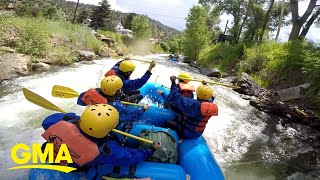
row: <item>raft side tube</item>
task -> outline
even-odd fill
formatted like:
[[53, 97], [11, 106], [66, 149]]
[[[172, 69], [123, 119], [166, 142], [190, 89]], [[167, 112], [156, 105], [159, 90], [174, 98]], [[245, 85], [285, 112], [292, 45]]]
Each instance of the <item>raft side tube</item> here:
[[135, 176], [138, 178], [144, 178], [149, 177], [153, 180], [186, 180], [186, 174], [182, 167], [178, 165], [172, 164], [160, 163], [148, 162], [144, 162], [137, 165]]
[[179, 145], [179, 163], [183, 168], [187, 174], [191, 175], [191, 180], [224, 180], [224, 177], [222, 172], [219, 166], [215, 160], [202, 136], [201, 137], [193, 139], [183, 140]]

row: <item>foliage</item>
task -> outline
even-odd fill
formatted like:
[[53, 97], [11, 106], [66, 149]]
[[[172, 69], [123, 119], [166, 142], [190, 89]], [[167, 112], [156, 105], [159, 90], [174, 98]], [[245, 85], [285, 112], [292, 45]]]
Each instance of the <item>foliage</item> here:
[[151, 37], [152, 31], [151, 26], [149, 22], [148, 17], [144, 15], [137, 15], [139, 16], [134, 16], [132, 22], [132, 30], [134, 34], [135, 37], [140, 38], [147, 38]]
[[239, 62], [241, 58], [244, 44], [232, 45], [222, 44], [218, 43], [217, 45], [211, 46], [206, 47], [201, 53], [200, 55], [199, 62], [202, 66], [209, 67], [215, 67], [220, 69], [225, 72], [235, 68]]
[[164, 49], [159, 45], [161, 44], [154, 44], [152, 50], [153, 53], [164, 53]]
[[73, 50], [66, 46], [58, 46], [60, 47], [56, 47], [53, 51], [55, 55], [52, 58], [52, 63], [58, 65], [70, 65], [74, 63], [77, 59], [78, 56], [77, 55]]
[[164, 42], [162, 42], [161, 41], [160, 46], [164, 51], [164, 52], [168, 52], [169, 51], [169, 47], [168, 43]]
[[[20, 52], [40, 58], [46, 57], [55, 60], [59, 64], [70, 64], [66, 62], [74, 61], [74, 55], [75, 51], [80, 49], [93, 51], [98, 54], [103, 48], [103, 43], [92, 35], [91, 31], [83, 26], [72, 24], [68, 22], [58, 21], [50, 21], [46, 19], [32, 18], [18, 18], [8, 18], [0, 20], [0, 33], [4, 36], [8, 36], [9, 31], [14, 37], [18, 38], [14, 43], [8, 44], [2, 44], [10, 47], [15, 48]], [[69, 55], [71, 57], [61, 58], [59, 57], [63, 57], [62, 49], [69, 51], [63, 55]], [[62, 60], [64, 62], [59, 63], [58, 60]], [[67, 60], [69, 58], [72, 60]], [[63, 48], [59, 47], [63, 46]]]
[[127, 29], [131, 29], [132, 27], [132, 21], [134, 16], [135, 16], [137, 15], [133, 13], [129, 13], [131, 14], [127, 15], [124, 21], [124, 28]]
[[192, 7], [188, 16], [186, 26], [185, 37], [183, 41], [183, 50], [186, 56], [187, 55], [190, 59], [194, 60], [198, 60], [200, 52], [205, 46], [209, 44], [211, 37], [210, 39], [210, 34], [207, 27], [206, 20], [207, 16], [207, 12], [206, 9], [200, 6], [196, 6]]
[[92, 19], [91, 26], [92, 28], [96, 29], [100, 29], [110, 31], [114, 31], [114, 25], [112, 24], [111, 11], [111, 7], [108, 2], [107, 0], [101, 0], [103, 1], [99, 3], [99, 6], [95, 7], [91, 15], [91, 21]]
[[89, 18], [89, 17], [91, 13], [89, 9], [85, 9], [81, 10], [81, 11], [78, 16], [77, 21], [80, 25], [81, 24], [88, 18]]

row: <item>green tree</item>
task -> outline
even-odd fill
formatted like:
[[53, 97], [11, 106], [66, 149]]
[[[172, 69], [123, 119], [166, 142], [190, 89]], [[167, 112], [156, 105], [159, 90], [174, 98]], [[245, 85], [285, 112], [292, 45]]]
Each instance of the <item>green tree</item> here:
[[91, 15], [91, 21], [92, 19], [91, 26], [95, 29], [100, 29], [110, 31], [114, 31], [114, 26], [112, 23], [112, 12], [109, 4], [107, 0], [102, 0], [99, 4], [93, 11]]
[[[305, 38], [311, 26], [318, 17], [320, 14], [320, 8], [316, 8], [316, 6], [317, 0], [310, 0], [309, 4], [306, 10], [301, 17], [300, 15], [299, 17], [299, 12], [298, 0], [290, 0], [290, 7], [292, 15], [292, 24], [293, 24], [291, 32], [289, 38], [289, 40], [294, 40], [300, 38]], [[302, 28], [302, 32], [301, 30]]]
[[127, 29], [131, 29], [132, 25], [132, 21], [134, 16], [135, 16], [137, 15], [133, 13], [129, 13], [131, 14], [127, 15], [124, 21], [124, 28]]
[[77, 20], [78, 23], [81, 24], [90, 16], [90, 9], [84, 8], [86, 9], [84, 9], [80, 12], [78, 17]]
[[142, 38], [146, 38], [151, 37], [152, 33], [152, 29], [147, 16], [143, 15], [139, 15], [134, 17], [133, 16], [132, 25], [132, 30], [134, 34], [135, 37]]
[[190, 59], [194, 60], [198, 60], [200, 52], [205, 46], [209, 44], [210, 40], [210, 32], [208, 31], [208, 27], [206, 22], [208, 13], [206, 9], [200, 6], [193, 6], [190, 11], [187, 18], [186, 28], [184, 41], [183, 43], [184, 49], [183, 47], [184, 52]]
[[43, 13], [43, 16], [49, 19], [59, 19], [62, 17], [60, 16], [59, 15], [59, 11], [56, 6], [50, 6], [46, 8], [45, 8], [42, 13]]

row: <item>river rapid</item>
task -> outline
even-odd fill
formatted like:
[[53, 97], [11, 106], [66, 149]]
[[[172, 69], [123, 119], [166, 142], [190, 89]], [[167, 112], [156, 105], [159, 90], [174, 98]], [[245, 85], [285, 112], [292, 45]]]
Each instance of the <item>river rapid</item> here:
[[[216, 159], [223, 171], [226, 179], [235, 180], [267, 180], [286, 179], [290, 180], [301, 179], [320, 179], [320, 173], [318, 164], [319, 156], [319, 151], [308, 144], [309, 136], [305, 134], [304, 127], [300, 126], [291, 126], [281, 125], [280, 118], [271, 116], [257, 110], [249, 105], [249, 101], [242, 99], [239, 94], [228, 88], [217, 86], [212, 86], [215, 96], [215, 101], [219, 107], [219, 116], [210, 120], [203, 135]], [[25, 87], [44, 97], [68, 112], [75, 112], [80, 115], [85, 108], [76, 105], [76, 99], [59, 99], [51, 96], [52, 85], [63, 85], [80, 92], [97, 87], [105, 72], [111, 68], [118, 60], [112, 59], [96, 60], [94, 64], [75, 64], [71, 67], [59, 68], [46, 72], [16, 79], [2, 83], [0, 89], [0, 179], [28, 179], [28, 170], [17, 170], [7, 171], [6, 169], [15, 165], [10, 156], [11, 149], [15, 144], [22, 143], [30, 145], [34, 143], [44, 143], [41, 135], [44, 130], [40, 127], [43, 119], [54, 112], [37, 106], [27, 101], [22, 94], [21, 88]], [[170, 87], [169, 75], [178, 75], [181, 70], [189, 72], [196, 78], [209, 80], [206, 76], [200, 75], [198, 70], [183, 63], [176, 63], [164, 59], [165, 55], [151, 55], [139, 58], [152, 59], [157, 63], [149, 82], [157, 82]], [[148, 64], [140, 62], [135, 62], [137, 67], [131, 78], [141, 77], [148, 68]], [[197, 87], [201, 83], [192, 83]]]

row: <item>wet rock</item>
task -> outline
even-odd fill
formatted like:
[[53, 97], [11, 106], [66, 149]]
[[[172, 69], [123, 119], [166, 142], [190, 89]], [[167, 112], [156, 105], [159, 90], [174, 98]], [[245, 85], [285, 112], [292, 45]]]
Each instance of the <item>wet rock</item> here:
[[310, 87], [312, 85], [309, 83], [305, 83], [307, 84], [301, 84], [303, 85], [296, 86], [289, 88], [280, 90], [277, 92], [279, 97], [280, 97], [281, 101], [288, 101], [296, 99], [300, 99], [303, 95], [303, 91], [304, 91]]
[[117, 52], [117, 55], [120, 56], [124, 56], [124, 53], [122, 52]]
[[93, 61], [82, 61], [81, 64], [91, 65], [96, 63]]
[[221, 75], [219, 69], [215, 68], [209, 68], [211, 69], [207, 68], [200, 68], [200, 73], [209, 77], [220, 77]]
[[52, 64], [52, 61], [49, 59], [43, 58], [45, 59], [37, 59], [37, 62], [42, 63], [48, 64], [48, 65]]
[[240, 78], [236, 80], [236, 85], [240, 87], [240, 88], [233, 90], [241, 94], [249, 95], [254, 96], [259, 96], [260, 90], [261, 89], [259, 85], [257, 83], [251, 76], [246, 73], [242, 73]]
[[36, 63], [32, 65], [32, 70], [39, 71], [45, 71], [49, 70], [51, 66], [45, 63], [39, 62], [40, 63]]
[[0, 82], [4, 80], [9, 80], [17, 77], [22, 75], [23, 76], [27, 75], [29, 72], [28, 68], [28, 64], [30, 61], [30, 56], [24, 55], [25, 54], [13, 53], [5, 53], [7, 54], [0, 55], [0, 65], [1, 69], [0, 74]]
[[78, 51], [79, 55], [79, 61], [91, 61], [97, 58], [96, 54], [94, 52], [86, 51]]

